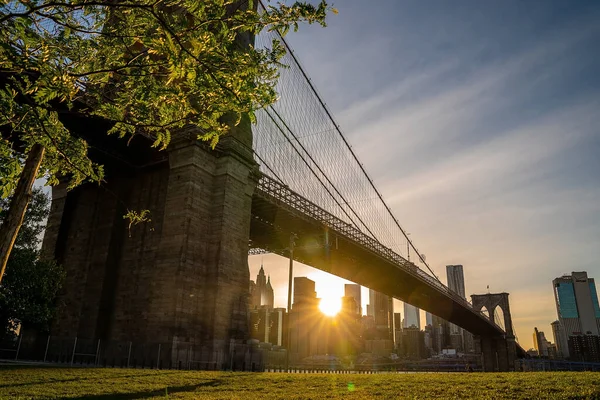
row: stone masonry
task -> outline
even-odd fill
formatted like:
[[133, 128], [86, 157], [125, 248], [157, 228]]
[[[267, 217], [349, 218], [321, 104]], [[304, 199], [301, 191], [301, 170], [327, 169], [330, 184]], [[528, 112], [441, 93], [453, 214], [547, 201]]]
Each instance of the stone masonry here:
[[[247, 257], [252, 195], [258, 177], [250, 146], [252, 137], [240, 129], [237, 133], [224, 137], [216, 150], [211, 150], [192, 133], [175, 136], [167, 152], [168, 156], [165, 162], [108, 175], [106, 187], [90, 183], [67, 193], [63, 186], [53, 187], [53, 201], [43, 246], [44, 255], [57, 259], [66, 269], [67, 277], [59, 302], [59, 313], [52, 329], [52, 335], [141, 343], [162, 343], [185, 342], [211, 349], [228, 346], [231, 339], [242, 340], [248, 337], [248, 273]], [[148, 209], [151, 213], [151, 222], [129, 228], [123, 217], [128, 209]]]

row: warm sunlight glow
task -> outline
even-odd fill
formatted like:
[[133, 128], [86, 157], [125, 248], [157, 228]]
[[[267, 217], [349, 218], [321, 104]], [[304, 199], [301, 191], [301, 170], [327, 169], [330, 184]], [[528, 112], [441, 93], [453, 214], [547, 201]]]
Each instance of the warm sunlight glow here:
[[328, 316], [335, 316], [341, 309], [341, 299], [333, 297], [328, 298], [326, 297], [321, 299], [319, 306], [320, 311], [324, 314]]

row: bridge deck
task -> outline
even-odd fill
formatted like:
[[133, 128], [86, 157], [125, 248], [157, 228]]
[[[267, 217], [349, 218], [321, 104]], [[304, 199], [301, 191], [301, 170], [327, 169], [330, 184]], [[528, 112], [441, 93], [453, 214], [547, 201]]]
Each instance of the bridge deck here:
[[504, 333], [500, 327], [472, 308], [468, 302], [452, 292], [448, 288], [407, 260], [357, 229], [353, 226], [344, 222], [270, 177], [263, 175], [253, 197], [251, 233], [251, 247], [261, 248], [288, 257], [287, 247], [291, 233], [298, 235], [294, 252], [294, 259], [298, 261], [381, 292], [430, 312], [477, 335], [500, 335]]

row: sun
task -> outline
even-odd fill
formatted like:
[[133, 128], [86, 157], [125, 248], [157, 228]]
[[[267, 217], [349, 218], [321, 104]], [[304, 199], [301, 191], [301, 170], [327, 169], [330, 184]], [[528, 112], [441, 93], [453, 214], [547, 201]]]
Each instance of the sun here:
[[328, 316], [335, 316], [341, 309], [341, 298], [329, 297], [325, 297], [320, 300], [319, 308], [322, 313]]

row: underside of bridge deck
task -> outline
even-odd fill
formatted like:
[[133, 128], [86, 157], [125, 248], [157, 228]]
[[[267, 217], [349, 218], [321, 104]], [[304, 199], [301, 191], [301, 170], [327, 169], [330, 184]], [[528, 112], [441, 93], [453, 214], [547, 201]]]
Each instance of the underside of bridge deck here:
[[320, 222], [290, 208], [264, 194], [258, 189], [253, 196], [251, 229], [250, 238], [252, 247], [261, 248], [286, 256], [291, 234], [297, 235], [294, 257], [295, 260], [357, 283], [411, 304], [432, 313], [477, 335], [488, 336], [502, 334], [497, 328], [480, 316], [404, 269], [346, 237], [328, 228]]

